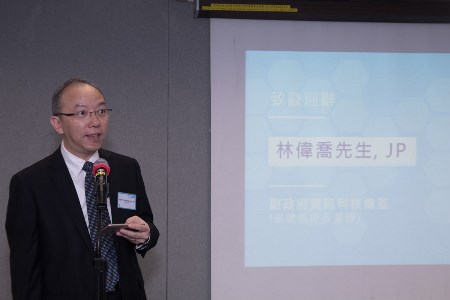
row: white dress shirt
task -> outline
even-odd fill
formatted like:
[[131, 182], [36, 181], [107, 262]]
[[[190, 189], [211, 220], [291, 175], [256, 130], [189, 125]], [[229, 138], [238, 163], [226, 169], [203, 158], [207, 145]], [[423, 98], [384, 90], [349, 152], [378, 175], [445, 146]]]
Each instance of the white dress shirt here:
[[[89, 222], [87, 208], [85, 192], [85, 180], [86, 172], [82, 169], [85, 162], [86, 161], [70, 153], [64, 146], [64, 142], [62, 142], [61, 147], [61, 152], [65, 162], [67, 166], [75, 187], [86, 224], [89, 229]], [[88, 160], [93, 163], [99, 159], [98, 151]], [[112, 221], [111, 212], [110, 201], [108, 196], [107, 203], [107, 207], [110, 218]]]

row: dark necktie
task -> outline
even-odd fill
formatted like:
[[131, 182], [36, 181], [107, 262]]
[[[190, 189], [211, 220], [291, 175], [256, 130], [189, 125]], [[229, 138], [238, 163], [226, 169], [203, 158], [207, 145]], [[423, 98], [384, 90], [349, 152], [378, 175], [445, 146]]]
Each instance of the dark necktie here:
[[[92, 173], [93, 163], [86, 161], [82, 169], [86, 172], [85, 183], [85, 191], [89, 224], [89, 230], [94, 248], [96, 248], [97, 230], [97, 211], [96, 198], [95, 179]], [[106, 272], [106, 291], [112, 291], [119, 280], [119, 276], [117, 258], [116, 250], [114, 246], [113, 235], [107, 234], [102, 236], [101, 241], [101, 256], [106, 259], [107, 263]], [[102, 228], [111, 223], [107, 209], [102, 210]]]

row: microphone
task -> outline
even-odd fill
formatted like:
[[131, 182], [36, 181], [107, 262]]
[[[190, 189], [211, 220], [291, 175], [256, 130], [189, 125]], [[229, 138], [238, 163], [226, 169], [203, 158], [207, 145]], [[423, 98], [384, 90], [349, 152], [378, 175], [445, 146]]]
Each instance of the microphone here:
[[95, 177], [97, 190], [97, 205], [102, 208], [106, 208], [107, 199], [109, 191], [108, 176], [110, 172], [110, 168], [106, 160], [99, 158], [94, 164], [92, 172]]

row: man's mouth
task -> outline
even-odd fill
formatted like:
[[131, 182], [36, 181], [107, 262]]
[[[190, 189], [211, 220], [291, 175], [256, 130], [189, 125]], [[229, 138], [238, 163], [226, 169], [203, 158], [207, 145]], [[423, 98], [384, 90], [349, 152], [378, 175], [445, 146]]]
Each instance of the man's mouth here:
[[96, 139], [100, 138], [101, 134], [102, 133], [96, 133], [92, 134], [89, 134], [85, 136], [89, 138], [92, 139]]

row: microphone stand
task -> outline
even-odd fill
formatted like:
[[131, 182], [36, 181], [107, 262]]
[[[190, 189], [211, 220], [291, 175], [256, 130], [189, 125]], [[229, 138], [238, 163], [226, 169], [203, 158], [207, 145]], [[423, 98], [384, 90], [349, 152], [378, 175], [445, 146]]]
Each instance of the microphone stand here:
[[106, 259], [101, 256], [101, 251], [102, 221], [102, 213], [105, 209], [107, 212], [107, 201], [106, 201], [108, 194], [108, 183], [104, 181], [104, 176], [99, 176], [97, 181], [96, 179], [97, 193], [97, 236], [95, 253], [94, 262], [94, 268], [96, 273], [97, 283], [97, 300], [106, 300]]

